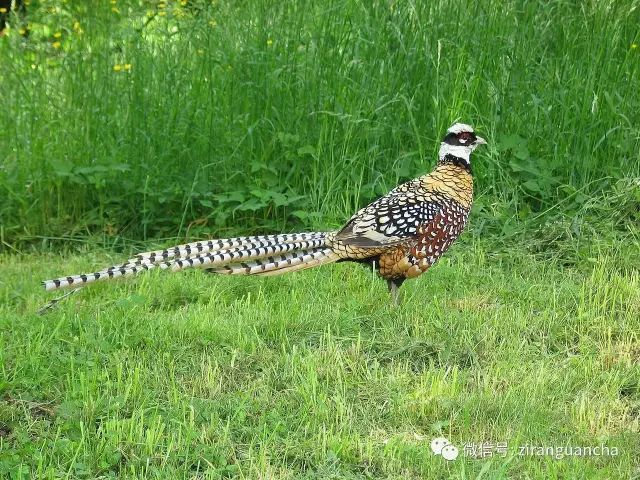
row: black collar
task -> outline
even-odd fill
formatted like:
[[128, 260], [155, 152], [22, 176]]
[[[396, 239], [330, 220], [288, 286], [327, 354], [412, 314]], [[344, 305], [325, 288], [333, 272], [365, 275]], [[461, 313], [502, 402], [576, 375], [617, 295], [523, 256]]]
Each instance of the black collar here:
[[451, 154], [446, 154], [438, 163], [439, 165], [452, 164], [461, 168], [468, 172], [470, 174], [472, 174], [472, 171], [470, 163], [466, 162], [464, 159]]

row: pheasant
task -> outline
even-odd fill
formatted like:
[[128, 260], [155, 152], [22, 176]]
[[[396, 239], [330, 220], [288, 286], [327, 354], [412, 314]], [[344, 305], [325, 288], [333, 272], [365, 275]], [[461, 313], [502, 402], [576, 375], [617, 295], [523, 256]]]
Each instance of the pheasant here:
[[372, 266], [387, 283], [394, 304], [398, 305], [398, 290], [406, 279], [418, 277], [434, 264], [462, 232], [467, 222], [473, 195], [473, 185], [470, 155], [477, 147], [487, 142], [476, 134], [470, 126], [458, 122], [449, 128], [440, 146], [438, 162], [433, 172], [400, 185], [356, 213], [342, 229], [336, 231], [237, 237], [189, 243], [167, 249], [142, 253], [122, 264], [91, 273], [70, 276], [43, 281], [46, 291], [133, 275], [156, 267], [175, 271], [195, 267], [217, 274], [277, 275], [335, 262], [353, 261]]

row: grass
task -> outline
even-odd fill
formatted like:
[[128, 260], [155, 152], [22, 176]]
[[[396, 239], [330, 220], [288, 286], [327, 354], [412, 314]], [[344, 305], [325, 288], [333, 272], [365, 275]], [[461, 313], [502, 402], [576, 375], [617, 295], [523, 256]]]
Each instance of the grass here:
[[[497, 254], [485, 243], [471, 241], [458, 247], [426, 276], [405, 286], [403, 305], [392, 309], [383, 283], [356, 265], [335, 265], [275, 279], [208, 277], [198, 272], [175, 274], [152, 273], [136, 280], [84, 289], [42, 318], [33, 313], [47, 300], [36, 281], [67, 271], [81, 271], [116, 260], [105, 253], [79, 256], [4, 256], [0, 299], [0, 353], [2, 357], [0, 415], [0, 472], [12, 478], [220, 478], [638, 478], [638, 455], [640, 280], [637, 269], [621, 268], [625, 260], [595, 253], [591, 261], [568, 268], [514, 249]], [[462, 450], [464, 443], [508, 442], [508, 454], [484, 459], [461, 457], [451, 463], [430, 453], [430, 439], [444, 434]], [[518, 445], [605, 446], [618, 448], [618, 455], [582, 457], [519, 456]]]
[[499, 231], [509, 218], [529, 219], [556, 206], [574, 215], [593, 194], [610, 191], [618, 179], [640, 176], [640, 95], [639, 2], [593, 2], [578, 6], [562, 1], [539, 3], [484, 1], [468, 5], [457, 2], [357, 2], [342, 0], [315, 2], [168, 2], [117, 1], [90, 8], [87, 3], [40, 0], [27, 10], [31, 33], [27, 41], [11, 29], [0, 41], [3, 64], [0, 80], [7, 91], [0, 114], [0, 216], [2, 248], [59, 245], [89, 236], [108, 245], [121, 238], [138, 239], [291, 229], [343, 222], [355, 209], [398, 183], [430, 169], [443, 131], [457, 118], [473, 124], [490, 140], [490, 148], [476, 155], [475, 170], [478, 190]]

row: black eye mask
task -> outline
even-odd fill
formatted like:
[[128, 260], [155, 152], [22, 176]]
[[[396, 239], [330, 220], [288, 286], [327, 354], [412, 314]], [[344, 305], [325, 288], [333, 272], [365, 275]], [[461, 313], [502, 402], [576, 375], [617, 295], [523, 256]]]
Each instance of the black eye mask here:
[[477, 138], [475, 133], [469, 132], [462, 132], [457, 134], [455, 133], [448, 133], [444, 139], [444, 142], [450, 145], [457, 146], [467, 146], [475, 142]]

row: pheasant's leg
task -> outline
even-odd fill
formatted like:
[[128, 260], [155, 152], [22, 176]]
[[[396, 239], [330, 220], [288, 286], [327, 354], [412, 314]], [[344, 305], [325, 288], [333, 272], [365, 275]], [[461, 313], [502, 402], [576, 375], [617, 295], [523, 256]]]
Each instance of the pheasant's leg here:
[[399, 304], [399, 289], [401, 285], [405, 280], [404, 277], [399, 279], [388, 279], [387, 282], [393, 305], [397, 307]]

